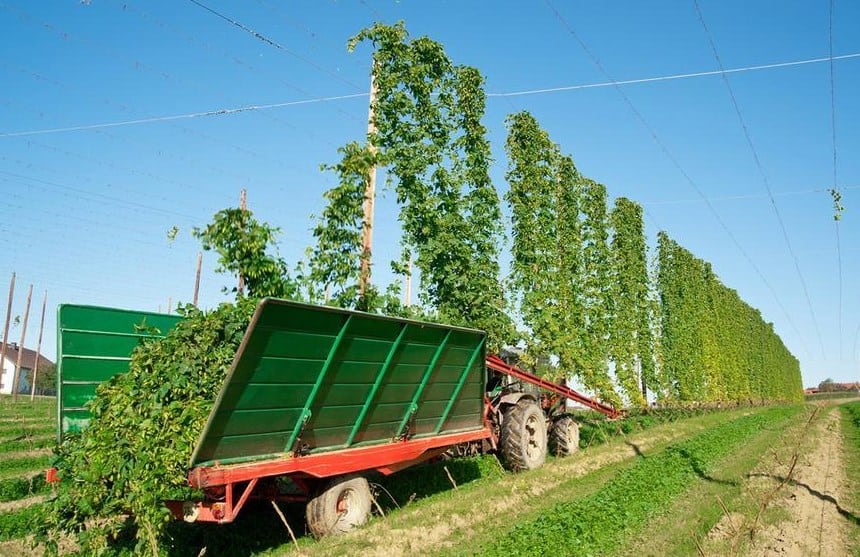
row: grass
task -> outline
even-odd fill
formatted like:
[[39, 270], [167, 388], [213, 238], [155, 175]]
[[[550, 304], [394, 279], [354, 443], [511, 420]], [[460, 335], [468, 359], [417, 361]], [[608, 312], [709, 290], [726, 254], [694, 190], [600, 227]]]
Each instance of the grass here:
[[5, 418], [11, 416], [34, 417], [52, 420], [56, 417], [56, 399], [52, 397], [37, 397], [33, 402], [29, 401], [29, 397], [24, 396], [20, 396], [17, 402], [9, 395], [0, 395], [0, 417]]
[[[609, 439], [608, 443], [593, 447], [567, 458], [549, 459], [544, 467], [524, 473], [482, 478], [464, 484], [455, 476], [459, 489], [449, 486], [445, 490], [411, 502], [386, 514], [386, 518], [374, 518], [368, 526], [345, 537], [330, 538], [315, 542], [309, 539], [301, 540], [302, 552], [310, 555], [359, 554], [362, 548], [379, 548], [395, 542], [399, 551], [417, 554], [466, 552], [487, 542], [498, 534], [500, 523], [511, 524], [531, 519], [556, 503], [589, 495], [621, 471], [634, 464], [636, 451], [648, 454], [661, 449], [672, 442], [706, 430], [724, 422], [752, 412], [749, 408], [708, 414], [668, 424], [658, 424], [648, 430]], [[267, 556], [292, 553], [289, 544], [270, 550]], [[445, 525], [449, 526], [443, 537], [435, 541], [430, 538]]]
[[[860, 478], [860, 401], [841, 405], [841, 424], [843, 439], [843, 461], [845, 465], [845, 473], [847, 478]], [[860, 516], [860, 486], [857, 481], [850, 481], [846, 486], [846, 499], [844, 504], [848, 509], [852, 510], [855, 517]], [[860, 527], [854, 527], [849, 533], [850, 548], [852, 555], [860, 556]]]
[[[775, 507], [769, 508], [759, 517], [763, 495], [761, 489], [773, 486], [758, 484], [752, 489], [746, 475], [753, 470], [769, 470], [775, 465], [774, 459], [785, 461], [787, 455], [796, 445], [806, 427], [806, 418], [812, 410], [808, 408], [786, 428], [785, 422], [772, 423], [753, 436], [729, 456], [720, 460], [714, 467], [715, 471], [709, 481], [698, 481], [691, 485], [685, 494], [630, 536], [618, 552], [618, 556], [660, 555], [681, 557], [703, 553], [707, 555], [734, 555], [748, 541], [747, 530], [758, 519], [760, 525], [784, 519], [784, 511]], [[719, 522], [719, 530], [713, 537], [708, 535]]]
[[640, 457], [634, 466], [621, 472], [598, 490], [587, 497], [557, 504], [532, 521], [521, 522], [477, 551], [483, 555], [520, 555], [549, 554], [561, 547], [575, 554], [589, 555], [612, 554], [621, 546], [629, 533], [641, 527], [668, 505], [675, 501], [696, 481], [720, 481], [712, 475], [715, 464], [742, 447], [755, 433], [768, 426], [784, 422], [797, 412], [796, 408], [774, 408], [726, 422], [682, 442], [673, 445], [651, 457]]
[[0, 461], [0, 479], [18, 476], [28, 472], [42, 470], [46, 469], [50, 465], [51, 455], [47, 454], [36, 456], [27, 456], [15, 458], [5, 458]]
[[[516, 475], [503, 472], [494, 456], [445, 461], [409, 469], [388, 478], [372, 478], [378, 502], [387, 516], [373, 518], [368, 526], [348, 536], [317, 541], [308, 536], [298, 538], [302, 555], [359, 554], [364, 549], [380, 550], [392, 536], [408, 540], [413, 532], [424, 532], [453, 517], [463, 517], [467, 524], [459, 528], [455, 523], [442, 540], [419, 540], [410, 549], [417, 554], [483, 551], [499, 533], [499, 523], [531, 523], [556, 506], [592, 499], [620, 476], [639, 466], [645, 457], [658, 456], [667, 446], [745, 415], [762, 413], [764, 409], [734, 409], [689, 417], [691, 413], [650, 413], [619, 422], [592, 420], [583, 428], [592, 446], [584, 452], [566, 459], [549, 458], [544, 468]], [[50, 456], [4, 460], [3, 453], [37, 449], [53, 443], [55, 406], [53, 401], [14, 404], [0, 396], [0, 500], [15, 500], [48, 491], [39, 477], [31, 485], [27, 477], [46, 468]], [[201, 547], [208, 546], [208, 553], [244, 556], [294, 553], [292, 542], [268, 503], [256, 510], [248, 508], [234, 525], [187, 525], [177, 522], [170, 528], [175, 545], [171, 555], [197, 555]], [[1, 539], [21, 539], [37, 521], [43, 505], [39, 504], [0, 515]], [[302, 505], [281, 505], [296, 534], [302, 535], [303, 511]]]
[[[50, 454], [25, 454], [31, 451], [45, 451], [54, 444], [56, 400], [52, 398], [37, 398], [34, 402], [30, 402], [28, 397], [22, 396], [16, 403], [11, 396], [0, 395], [0, 502], [14, 501], [49, 492], [49, 488], [44, 480], [44, 471], [49, 465], [51, 458]], [[10, 539], [11, 524], [19, 524], [23, 520], [22, 516], [31, 516], [22, 510], [11, 513], [0, 513], [0, 529], [3, 533], [3, 539]]]
[[22, 439], [14, 438], [2, 441], [0, 441], [0, 454], [12, 452], [33, 450], [38, 449], [53, 447], [56, 440], [55, 436], [49, 435], [41, 435], [37, 436], [26, 436]]
[[4, 513], [0, 513], [0, 541], [5, 541], [13, 539], [23, 538], [32, 533], [37, 529], [43, 520], [44, 512], [44, 504], [36, 504], [15, 511]]

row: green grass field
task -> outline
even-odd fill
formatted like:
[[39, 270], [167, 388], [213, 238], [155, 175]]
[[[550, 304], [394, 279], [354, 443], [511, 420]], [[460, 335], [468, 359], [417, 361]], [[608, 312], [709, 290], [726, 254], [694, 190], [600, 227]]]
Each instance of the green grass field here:
[[[655, 555], [724, 554], [747, 554], [751, 550], [748, 539], [710, 539], [727, 511], [740, 524], [761, 523], [760, 529], [786, 520], [787, 514], [776, 503], [760, 518], [760, 498], [750, 494], [751, 471], [760, 470], [772, 458], [784, 465], [792, 451], [807, 454], [805, 437], [812, 405], [789, 407], [743, 408], [714, 412], [681, 412], [632, 417], [623, 421], [585, 425], [594, 440], [578, 455], [566, 459], [550, 458], [544, 468], [514, 475], [503, 471], [493, 455], [439, 462], [405, 471], [389, 478], [373, 479], [383, 517], [375, 516], [367, 526], [347, 536], [316, 541], [304, 534], [302, 508], [284, 504], [287, 519], [299, 534], [297, 552], [280, 521], [268, 506], [251, 511], [232, 525], [188, 525], [177, 522], [171, 532], [177, 546], [171, 555], [197, 555], [203, 546], [213, 555], [314, 555], [378, 553], [385, 548], [395, 554], [531, 554], [538, 544], [546, 550], [573, 543], [587, 555], [640, 555], [643, 544]], [[10, 397], [0, 397], [0, 555], [40, 555], [26, 540], [42, 519], [43, 501], [51, 494], [43, 473], [50, 464], [56, 411], [53, 399], [13, 403]], [[841, 406], [845, 472], [853, 478], [859, 465], [860, 402]], [[847, 545], [857, 552], [860, 528], [856, 528], [858, 493], [855, 485], [839, 500], [854, 521]], [[811, 425], [821, 424], [827, 412], [821, 411]]]
[[48, 494], [49, 488], [44, 481], [44, 472], [49, 467], [51, 459], [51, 448], [55, 442], [56, 402], [54, 398], [38, 398], [31, 403], [27, 397], [21, 397], [16, 403], [11, 396], [4, 395], [0, 397], [0, 523], [9, 520], [4, 509], [14, 509], [19, 512], [23, 506], [14, 503], [20, 500], [30, 499], [37, 495]]

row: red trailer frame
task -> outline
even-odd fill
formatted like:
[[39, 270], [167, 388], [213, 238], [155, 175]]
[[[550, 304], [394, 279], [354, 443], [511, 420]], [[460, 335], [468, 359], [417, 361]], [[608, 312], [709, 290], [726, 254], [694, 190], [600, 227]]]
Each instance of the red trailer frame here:
[[[167, 505], [176, 517], [198, 521], [228, 523], [233, 521], [257, 487], [260, 480], [287, 476], [307, 494], [312, 493], [314, 485], [320, 480], [343, 475], [374, 471], [386, 475], [439, 456], [454, 445], [491, 438], [491, 431], [486, 427], [481, 430], [409, 440], [396, 440], [387, 445], [353, 448], [311, 455], [280, 458], [251, 463], [197, 467], [190, 470], [188, 478], [191, 486], [214, 496], [209, 500], [192, 503], [180, 501], [168, 501]], [[282, 496], [271, 492], [261, 498], [268, 499], [307, 500], [308, 496]]]
[[[207, 500], [196, 502], [168, 501], [167, 505], [176, 517], [188, 520], [223, 523], [232, 522], [251, 496], [266, 499], [307, 500], [320, 480], [345, 475], [375, 471], [384, 475], [389, 475], [421, 462], [440, 456], [452, 446], [486, 440], [495, 448], [497, 432], [490, 424], [488, 416], [492, 409], [490, 401], [485, 396], [484, 429], [416, 439], [395, 439], [389, 444], [345, 449], [308, 455], [291, 455], [249, 463], [225, 464], [216, 463], [192, 468], [187, 476], [191, 487], [205, 491]], [[570, 399], [614, 419], [621, 417], [623, 413], [608, 405], [599, 402], [563, 385], [553, 383], [505, 362], [497, 356], [486, 356], [487, 369], [537, 386], [556, 395]], [[271, 489], [265, 490], [257, 488], [260, 480], [286, 476], [307, 495], [284, 496]]]

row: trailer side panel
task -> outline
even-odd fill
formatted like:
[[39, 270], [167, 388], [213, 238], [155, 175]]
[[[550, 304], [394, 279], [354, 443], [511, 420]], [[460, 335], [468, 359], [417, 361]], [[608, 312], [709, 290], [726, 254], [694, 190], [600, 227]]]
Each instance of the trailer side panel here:
[[90, 414], [85, 404], [95, 397], [97, 386], [117, 374], [127, 372], [132, 351], [146, 338], [161, 338], [181, 320], [179, 316], [102, 307], [66, 304], [58, 307], [57, 327], [58, 357], [57, 367], [58, 441], [65, 433], [79, 431], [89, 423]]
[[272, 299], [266, 299], [259, 304], [192, 458], [191, 466], [250, 462], [286, 456], [299, 456], [453, 433], [483, 430], [483, 399], [486, 380], [484, 332]]

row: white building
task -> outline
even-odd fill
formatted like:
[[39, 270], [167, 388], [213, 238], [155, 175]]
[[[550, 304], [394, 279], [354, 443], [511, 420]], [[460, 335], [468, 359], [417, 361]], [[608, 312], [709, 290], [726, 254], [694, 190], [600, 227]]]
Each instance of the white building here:
[[[0, 359], [0, 394], [12, 394], [12, 384], [14, 380], [15, 367], [17, 363], [19, 355], [19, 347], [17, 343], [10, 343], [6, 346], [6, 350]], [[19, 373], [18, 392], [29, 394], [30, 390], [30, 379], [36, 360], [36, 352], [26, 348], [21, 349], [21, 368]], [[42, 370], [54, 364], [44, 356], [40, 356], [39, 363], [39, 369]]]

